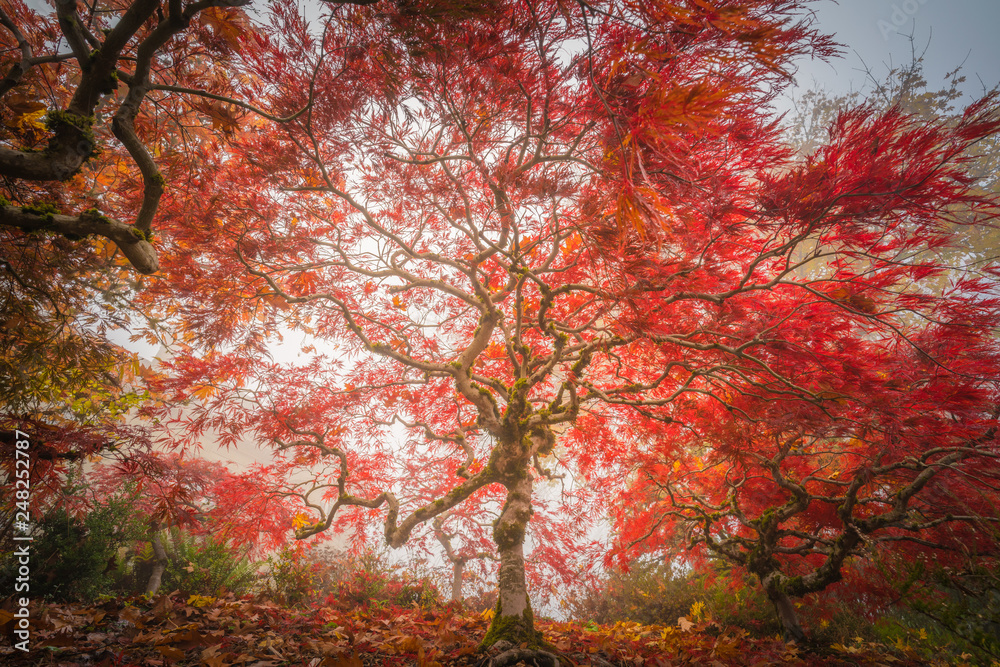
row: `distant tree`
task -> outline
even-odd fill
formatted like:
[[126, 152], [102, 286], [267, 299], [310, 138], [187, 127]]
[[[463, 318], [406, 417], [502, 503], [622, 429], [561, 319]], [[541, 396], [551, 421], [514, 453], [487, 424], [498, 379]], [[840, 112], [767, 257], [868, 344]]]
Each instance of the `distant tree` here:
[[157, 592], [168, 564], [162, 531], [169, 527], [183, 528], [190, 537], [210, 537], [216, 550], [222, 545], [260, 554], [285, 544], [290, 535], [292, 514], [280, 499], [260, 488], [246, 475], [233, 473], [223, 464], [173, 453], [150, 456], [142, 460], [134, 459], [98, 466], [91, 475], [96, 498], [108, 497], [124, 486], [136, 488], [138, 493], [132, 509], [147, 521], [147, 537], [152, 546], [153, 567], [144, 592], [151, 595]]

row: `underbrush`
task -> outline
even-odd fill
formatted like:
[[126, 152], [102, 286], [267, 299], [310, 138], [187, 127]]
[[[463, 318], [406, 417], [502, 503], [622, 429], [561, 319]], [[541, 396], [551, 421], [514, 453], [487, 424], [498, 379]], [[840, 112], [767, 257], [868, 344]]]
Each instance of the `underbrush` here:
[[[850, 651], [868, 650], [873, 647], [888, 647], [903, 655], [932, 662], [944, 659], [954, 664], [1000, 665], [1000, 587], [993, 572], [979, 567], [960, 577], [939, 574], [926, 576], [919, 585], [895, 591], [896, 605], [884, 602], [894, 591], [866, 595], [858, 586], [845, 582], [818, 594], [810, 594], [796, 601], [796, 610], [812, 644]], [[780, 638], [784, 632], [773, 607], [754, 577], [714, 564], [700, 571], [674, 569], [668, 561], [634, 561], [626, 571], [611, 571], [599, 585], [581, 592], [567, 602], [567, 611], [576, 622], [609, 625], [626, 622], [669, 627], [694, 627], [721, 633], [734, 628], [758, 639]]]
[[298, 545], [284, 549], [267, 560], [260, 594], [290, 606], [319, 605], [342, 609], [401, 607], [416, 605], [422, 607], [440, 606], [443, 602], [439, 592], [428, 576], [417, 576], [390, 562], [385, 552], [370, 549], [356, 555], [328, 549], [307, 550]]
[[[70, 513], [61, 507], [54, 508], [39, 519], [34, 526], [30, 549], [31, 553], [30, 596], [59, 601], [78, 600], [92, 600], [112, 589], [121, 562], [120, 553], [143, 533], [141, 523], [130, 509], [130, 496], [126, 493], [97, 504], [90, 512], [79, 516]], [[15, 592], [15, 577], [19, 563], [13, 551], [0, 557], [0, 590]]]

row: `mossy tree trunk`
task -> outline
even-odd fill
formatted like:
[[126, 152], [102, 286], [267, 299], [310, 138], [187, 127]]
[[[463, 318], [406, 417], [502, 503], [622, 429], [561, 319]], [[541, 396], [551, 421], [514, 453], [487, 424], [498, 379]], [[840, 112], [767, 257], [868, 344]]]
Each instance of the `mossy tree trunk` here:
[[462, 599], [462, 595], [464, 572], [466, 562], [463, 558], [453, 563], [453, 575], [451, 596], [451, 600], [458, 601]]
[[167, 555], [160, 536], [161, 526], [159, 522], [153, 522], [150, 527], [151, 535], [151, 543], [154, 555], [152, 572], [147, 582], [145, 593], [147, 595], [155, 595], [162, 583], [162, 577], [165, 571], [168, 561]]
[[530, 649], [544, 646], [542, 635], [535, 628], [526, 583], [524, 553], [523, 549], [526, 526], [532, 514], [531, 502], [532, 488], [532, 478], [525, 470], [524, 475], [507, 484], [507, 497], [499, 518], [494, 526], [493, 536], [497, 546], [500, 563], [498, 599], [492, 623], [482, 643], [482, 647], [486, 648], [503, 640], [518, 646], [526, 643]]
[[800, 623], [791, 598], [782, 590], [776, 577], [767, 577], [763, 582], [765, 591], [769, 599], [773, 603], [779, 619], [784, 629], [784, 640], [789, 641], [795, 641], [801, 644], [806, 640], [806, 635]]

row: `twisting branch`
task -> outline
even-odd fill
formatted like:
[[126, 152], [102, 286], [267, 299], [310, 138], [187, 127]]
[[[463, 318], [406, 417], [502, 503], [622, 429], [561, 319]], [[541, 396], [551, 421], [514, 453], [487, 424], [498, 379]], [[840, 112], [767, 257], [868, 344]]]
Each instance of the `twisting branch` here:
[[181, 0], [169, 0], [166, 17], [161, 13], [157, 24], [138, 44], [134, 73], [119, 75], [119, 64], [127, 47], [160, 9], [160, 0], [133, 0], [100, 41], [85, 25], [76, 2], [57, 0], [56, 11], [59, 26], [72, 54], [34, 57], [27, 39], [7, 12], [0, 10], [0, 22], [17, 40], [21, 56], [0, 82], [0, 97], [16, 87], [31, 68], [41, 64], [73, 58], [77, 61], [80, 73], [79, 81], [65, 110], [50, 110], [45, 122], [51, 134], [44, 152], [0, 147], [0, 175], [15, 181], [67, 181], [98, 152], [95, 109], [124, 81], [130, 88], [113, 116], [112, 131], [126, 148], [143, 177], [143, 199], [133, 225], [110, 219], [95, 211], [87, 211], [78, 215], [56, 214], [32, 215], [29, 209], [4, 203], [0, 206], [0, 224], [28, 231], [51, 231], [75, 239], [97, 234], [114, 242], [137, 271], [150, 275], [158, 270], [157, 254], [150, 243], [153, 221], [164, 190], [164, 180], [149, 152], [136, 134], [134, 122], [143, 101], [151, 88], [150, 74], [154, 58], [171, 39], [185, 30], [198, 12], [210, 7], [234, 7], [249, 4], [249, 0], [199, 0], [184, 7]]

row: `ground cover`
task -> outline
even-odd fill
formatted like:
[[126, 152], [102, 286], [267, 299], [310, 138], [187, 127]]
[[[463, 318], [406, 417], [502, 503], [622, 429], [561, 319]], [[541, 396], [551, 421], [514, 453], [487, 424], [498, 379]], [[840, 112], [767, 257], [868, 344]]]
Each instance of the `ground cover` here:
[[[491, 656], [477, 649], [489, 626], [492, 612], [468, 615], [456, 607], [422, 608], [418, 606], [346, 610], [329, 607], [294, 610], [260, 598], [163, 595], [153, 598], [114, 599], [98, 604], [41, 604], [32, 607], [30, 650], [24, 653], [11, 645], [0, 647], [0, 662], [13, 667], [40, 665], [111, 667], [145, 666], [272, 667], [299, 665], [311, 667], [371, 667], [376, 666], [461, 667], [485, 664]], [[753, 638], [740, 628], [723, 628], [708, 622], [672, 627], [625, 622], [608, 625], [540, 619], [536, 624], [559, 654], [561, 665], [605, 667], [662, 667], [680, 665], [702, 665], [717, 667], [756, 665], [870, 666], [887, 665], [904, 667], [928, 664], [914, 649], [902, 643], [892, 647], [858, 641], [821, 648], [800, 646], [773, 638]], [[0, 610], [0, 624], [6, 637], [12, 637], [15, 621], [11, 614]]]

